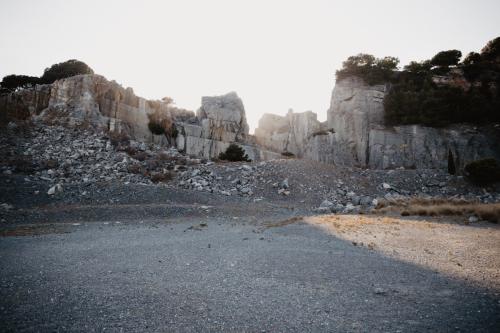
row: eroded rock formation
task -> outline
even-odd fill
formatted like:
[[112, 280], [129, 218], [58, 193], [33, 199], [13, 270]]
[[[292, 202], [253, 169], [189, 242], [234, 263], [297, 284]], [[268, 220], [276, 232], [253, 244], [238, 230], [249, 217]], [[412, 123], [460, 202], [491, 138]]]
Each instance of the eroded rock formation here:
[[0, 95], [0, 120], [3, 122], [9, 119], [25, 119], [31, 116], [39, 114], [40, 112], [48, 107], [49, 103], [51, 89], [51, 85], [38, 85], [31, 89], [24, 89], [14, 93], [8, 94]]
[[[295, 128], [310, 128], [310, 120], [316, 116], [290, 118], [271, 115], [264, 115], [256, 131], [257, 141], [276, 152], [283, 151], [290, 143], [289, 138], [297, 138], [297, 132], [302, 140], [294, 140], [295, 145], [291, 145], [294, 153], [301, 157], [333, 164], [379, 169], [408, 168], [432, 168], [447, 169], [450, 162], [460, 172], [467, 163], [478, 159], [490, 157], [500, 158], [499, 137], [499, 129], [492, 126], [478, 128], [471, 125], [457, 125], [446, 128], [434, 128], [417, 125], [407, 126], [385, 126], [383, 101], [390, 87], [386, 85], [369, 86], [355, 76], [338, 81], [332, 93], [331, 104], [327, 116], [327, 123], [321, 126], [318, 122], [319, 131], [310, 136], [303, 131], [296, 132]], [[300, 122], [290, 127], [290, 119]]]
[[228, 147], [230, 143], [236, 142], [240, 144], [245, 150], [250, 159], [255, 160], [262, 160], [276, 158], [279, 154], [274, 153], [263, 150], [253, 145], [249, 133], [249, 128], [246, 119], [243, 103], [236, 93], [232, 92], [222, 96], [203, 97], [201, 106], [197, 113], [197, 117], [193, 118], [186, 122], [177, 122], [176, 127], [178, 131], [176, 142], [177, 147], [189, 155], [204, 157], [208, 158], [212, 157], [216, 157]]
[[65, 119], [71, 124], [88, 124], [105, 127], [112, 131], [124, 132], [139, 141], [161, 143], [168, 144], [168, 140], [163, 136], [152, 134], [148, 128], [149, 116], [156, 113], [161, 113], [175, 120], [193, 117], [195, 113], [171, 107], [169, 103], [149, 100], [136, 96], [131, 88], [124, 88], [114, 81], [110, 81], [99, 75], [80, 75], [56, 81], [51, 86], [49, 103], [39, 117], [59, 120]]
[[[172, 145], [190, 155], [198, 157], [215, 158], [233, 142], [237, 142], [244, 148], [251, 159], [256, 160], [275, 158], [280, 154], [263, 151], [256, 146], [248, 134], [249, 130], [242, 101], [234, 92], [221, 96], [203, 97], [201, 106], [197, 113], [177, 108], [168, 101], [149, 100], [136, 96], [131, 88], [126, 88], [99, 75], [79, 75], [56, 81], [50, 85], [39, 85], [31, 89], [24, 89], [0, 97], [0, 115], [10, 118], [25, 119], [32, 116], [51, 122], [65, 123], [69, 125], [85, 125], [102, 127], [112, 131], [123, 133], [138, 141], [155, 143], [165, 145]], [[168, 122], [175, 131], [171, 131], [170, 135], [153, 134], [148, 125], [152, 119]]]
[[307, 111], [302, 113], [295, 113], [290, 109], [286, 116], [282, 116], [271, 114], [264, 114], [259, 121], [259, 125], [255, 132], [257, 143], [262, 146], [277, 152], [285, 153], [291, 153], [298, 157], [303, 157], [308, 143], [312, 137], [319, 134], [323, 131], [324, 124], [317, 120], [317, 115], [311, 111]]

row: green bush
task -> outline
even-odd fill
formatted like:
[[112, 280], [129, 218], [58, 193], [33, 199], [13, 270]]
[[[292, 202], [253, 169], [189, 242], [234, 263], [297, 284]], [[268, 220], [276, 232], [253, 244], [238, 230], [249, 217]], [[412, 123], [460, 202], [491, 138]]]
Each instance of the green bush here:
[[[479, 53], [470, 52], [460, 64], [461, 50], [450, 50], [437, 53], [432, 59], [419, 62], [413, 61], [406, 65], [402, 71], [397, 71], [399, 60], [394, 57], [377, 58], [369, 54], [360, 54], [350, 57], [343, 63], [343, 67], [335, 73], [337, 81], [348, 77], [355, 76], [361, 78], [369, 85], [389, 83], [391, 88], [384, 99], [385, 119], [387, 125], [404, 125], [419, 124], [432, 127], [441, 127], [457, 123], [491, 124], [500, 121], [500, 37], [489, 42]], [[462, 82], [463, 86], [456, 85], [436, 84], [433, 80], [436, 76], [457, 75], [449, 72], [455, 68], [461, 70], [467, 82]], [[460, 78], [454, 82], [460, 84]]]
[[151, 121], [148, 123], [148, 127], [151, 132], [156, 135], [161, 135], [165, 134], [165, 130], [163, 126], [159, 123], [155, 121]]
[[[500, 37], [488, 43], [481, 53], [472, 52], [467, 55], [462, 63], [458, 62], [461, 55], [461, 51], [453, 50], [440, 52], [429, 61], [420, 62], [412, 62], [408, 65], [404, 69], [393, 82], [391, 89], [384, 99], [385, 119], [387, 125], [401, 125], [420, 124], [432, 127], [440, 127], [458, 123], [492, 124], [490, 123], [500, 122], [500, 64], [496, 55]], [[465, 78], [472, 87], [468, 88], [448, 85], [438, 85], [433, 82], [434, 75], [446, 75], [450, 70], [450, 66], [454, 66], [463, 71]]]
[[219, 159], [221, 160], [225, 160], [233, 162], [240, 161], [244, 161], [249, 162], [251, 161], [245, 153], [244, 149], [239, 146], [239, 145], [233, 143], [228, 146], [225, 152], [221, 152], [219, 155]]
[[13, 75], [8, 75], [4, 77], [0, 83], [0, 89], [2, 93], [7, 93], [15, 91], [19, 88], [26, 88], [34, 86], [39, 83], [40, 83], [40, 79], [38, 77], [22, 75], [17, 75], [11, 74]]
[[458, 65], [459, 62], [462, 55], [461, 51], [457, 50], [449, 50], [447, 51], [442, 51], [438, 53], [431, 59], [430, 63], [434, 66], [445, 67], [454, 66]]
[[500, 181], [500, 165], [495, 159], [491, 158], [479, 160], [466, 164], [465, 168], [466, 176], [471, 181], [479, 185], [487, 185], [495, 183]]
[[94, 74], [94, 72], [88, 65], [81, 61], [73, 59], [66, 61], [61, 63], [55, 64], [50, 67], [45, 69], [43, 74], [39, 80], [43, 83], [48, 84], [52, 83], [57, 80], [77, 75], [84, 74]]
[[367, 84], [372, 85], [384, 83], [391, 81], [399, 63], [399, 59], [392, 57], [376, 58], [372, 55], [362, 53], [355, 56], [350, 56], [347, 60], [343, 62], [343, 68], [335, 73], [337, 81], [351, 76], [356, 76], [362, 78]]
[[5, 76], [0, 84], [0, 93], [8, 93], [16, 90], [19, 88], [25, 88], [33, 86], [37, 84], [50, 84], [57, 80], [81, 74], [94, 74], [94, 71], [87, 65], [83, 62], [73, 59], [61, 63], [55, 64], [50, 67], [45, 69], [43, 74], [41, 77], [11, 74], [13, 75]]

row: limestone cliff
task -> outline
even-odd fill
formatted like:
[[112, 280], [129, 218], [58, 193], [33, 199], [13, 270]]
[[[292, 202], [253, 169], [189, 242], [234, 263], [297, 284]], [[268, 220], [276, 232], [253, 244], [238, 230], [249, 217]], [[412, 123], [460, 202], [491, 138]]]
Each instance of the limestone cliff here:
[[311, 137], [321, 132], [322, 128], [322, 123], [317, 120], [317, 115], [310, 111], [299, 113], [295, 113], [290, 109], [286, 116], [281, 116], [270, 114], [264, 114], [259, 121], [259, 125], [255, 132], [256, 139], [258, 144], [264, 147], [280, 153], [291, 153], [298, 157], [303, 157], [305, 154], [305, 149]]
[[222, 96], [202, 97], [202, 104], [200, 108], [197, 112], [197, 117], [186, 122], [177, 122], [176, 126], [178, 133], [176, 140], [176, 146], [187, 154], [207, 158], [216, 157], [228, 147], [230, 143], [237, 142], [244, 148], [250, 159], [255, 160], [264, 160], [278, 157], [279, 154], [268, 152], [257, 147], [252, 143], [247, 122], [243, 103], [236, 93], [232, 92]]
[[24, 119], [38, 114], [43, 110], [47, 108], [49, 104], [51, 85], [38, 85], [31, 89], [25, 89], [9, 94], [0, 95], [0, 119], [3, 123], [9, 119]]
[[[35, 87], [0, 96], [0, 116], [11, 119], [25, 119], [32, 116], [47, 121], [53, 121], [70, 125], [88, 125], [126, 134], [138, 141], [175, 146], [186, 153], [198, 157], [215, 158], [233, 142], [238, 142], [246, 151], [249, 157], [254, 160], [277, 158], [279, 154], [263, 151], [256, 146], [248, 134], [249, 130], [242, 101], [234, 92], [221, 96], [203, 97], [201, 106], [197, 113], [177, 108], [167, 101], [149, 100], [136, 96], [131, 88], [124, 88], [120, 85], [101, 76], [92, 74], [75, 76], [56, 81], [50, 85], [39, 85]], [[169, 138], [164, 135], [156, 135], [151, 132], [148, 126], [151, 118], [167, 119], [176, 130], [176, 136]]]
[[366, 167], [369, 162], [369, 137], [371, 128], [375, 125], [383, 124], [384, 109], [383, 104], [384, 97], [387, 91], [387, 86], [383, 85], [369, 86], [364, 83], [363, 80], [356, 77], [351, 77], [337, 82], [332, 94], [330, 107], [327, 113], [327, 120], [328, 126], [334, 129], [336, 142], [335, 151], [335, 160], [337, 164]]
[[499, 157], [499, 151], [495, 142], [498, 139], [493, 129], [481, 128], [466, 124], [451, 126], [447, 128], [434, 128], [417, 125], [392, 127], [384, 125], [384, 113], [383, 100], [388, 91], [389, 85], [368, 86], [361, 80], [357, 78], [348, 78], [337, 83], [332, 94], [331, 106], [328, 112], [328, 124], [335, 129], [334, 160], [338, 164], [384, 169], [401, 167], [410, 168], [435, 168], [446, 169], [450, 156], [459, 171], [466, 163], [478, 159], [488, 157]]
[[172, 119], [193, 117], [195, 113], [173, 108], [167, 103], [149, 100], [136, 96], [131, 88], [124, 88], [114, 81], [110, 81], [99, 75], [78, 75], [54, 82], [51, 86], [49, 102], [47, 108], [39, 116], [43, 118], [67, 119], [70, 124], [79, 124], [84, 123], [107, 128], [112, 131], [124, 132], [139, 141], [167, 144], [166, 137], [153, 135], [148, 128], [149, 119], [148, 115], [160, 112], [168, 114]]
[[[331, 103], [327, 116], [327, 124], [319, 127], [320, 131], [310, 135], [303, 131], [295, 131], [295, 128], [310, 128], [310, 119], [316, 116], [292, 118], [266, 115], [262, 118], [256, 131], [257, 141], [278, 153], [288, 147], [293, 147], [289, 150], [300, 157], [334, 164], [366, 168], [387, 169], [402, 167], [409, 168], [433, 168], [446, 169], [449, 163], [453, 163], [457, 170], [461, 171], [467, 162], [488, 157], [500, 158], [500, 138], [498, 126], [477, 127], [465, 124], [451, 126], [447, 128], [433, 128], [416, 125], [391, 127], [384, 125], [384, 99], [390, 88], [389, 84], [370, 86], [354, 76], [338, 81], [332, 93]], [[294, 140], [295, 146], [290, 144], [290, 137], [297, 138], [297, 132], [302, 140]], [[299, 122], [290, 127], [290, 118]]]

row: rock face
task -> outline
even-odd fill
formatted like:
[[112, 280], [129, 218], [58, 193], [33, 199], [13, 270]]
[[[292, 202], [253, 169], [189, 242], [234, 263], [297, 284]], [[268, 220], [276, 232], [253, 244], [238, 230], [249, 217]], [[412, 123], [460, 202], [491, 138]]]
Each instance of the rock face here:
[[383, 101], [389, 87], [385, 85], [368, 86], [360, 78], [348, 78], [337, 83], [332, 94], [331, 106], [328, 112], [328, 125], [335, 129], [335, 134], [331, 141], [334, 146], [331, 152], [332, 156], [328, 158], [338, 164], [379, 169], [390, 169], [399, 167], [412, 168], [432, 168], [447, 169], [449, 163], [453, 163], [456, 169], [460, 171], [468, 162], [487, 157], [499, 157], [500, 153], [495, 142], [499, 139], [494, 131], [486, 128], [478, 129], [471, 125], [452, 126], [441, 129], [426, 127], [418, 125], [389, 127], [384, 125], [384, 110]]
[[259, 121], [259, 126], [256, 130], [255, 135], [258, 144], [264, 147], [280, 153], [291, 153], [298, 157], [303, 157], [308, 143], [312, 137], [321, 133], [323, 125], [317, 119], [317, 115], [311, 111], [307, 111], [302, 113], [294, 113], [291, 109], [286, 116], [281, 116], [270, 114], [264, 114]]
[[47, 118], [67, 119], [70, 124], [89, 124], [106, 128], [112, 131], [124, 132], [139, 141], [169, 144], [163, 135], [153, 135], [148, 128], [149, 116], [157, 112], [163, 113], [175, 120], [193, 117], [194, 113], [173, 108], [167, 103], [160, 101], [152, 101], [136, 96], [131, 88], [124, 88], [114, 81], [110, 81], [99, 75], [80, 75], [56, 81], [52, 84], [48, 106], [40, 116]]
[[245, 142], [249, 132], [249, 128], [246, 119], [244, 106], [242, 101], [234, 91], [222, 96], [202, 97], [202, 104], [200, 108], [197, 112], [197, 118], [200, 120], [202, 128], [202, 136], [214, 140], [229, 142]]
[[439, 129], [413, 125], [415, 126], [401, 126], [390, 128], [375, 128], [370, 131], [369, 146], [370, 147], [368, 167], [379, 169], [389, 169], [397, 167], [414, 168], [420, 169], [425, 168], [447, 169], [453, 166], [459, 172], [471, 161], [490, 157], [499, 158], [500, 154], [498, 144], [500, 138], [493, 128], [476, 128], [472, 126], [462, 125]]
[[[221, 96], [203, 97], [201, 106], [196, 116], [193, 112], [177, 108], [167, 101], [149, 100], [136, 96], [131, 88], [124, 88], [120, 85], [101, 76], [92, 74], [75, 76], [59, 80], [50, 85], [39, 85], [32, 89], [24, 89], [14, 93], [0, 96], [0, 116], [9, 119], [25, 119], [33, 116], [50, 123], [62, 123], [70, 125], [99, 127], [114, 132], [124, 133], [137, 141], [173, 146], [192, 156], [207, 158], [215, 158], [232, 143], [236, 142], [241, 145], [252, 160], [259, 160], [279, 157], [279, 154], [263, 151], [256, 146], [252, 137], [248, 135], [249, 130], [242, 101], [234, 92]], [[148, 126], [152, 118], [158, 121], [165, 121], [173, 126], [175, 135], [154, 135]]]
[[186, 122], [177, 122], [176, 126], [178, 133], [176, 140], [176, 144], [177, 148], [189, 155], [207, 158], [217, 157], [221, 152], [225, 151], [230, 144], [234, 142], [238, 143], [245, 151], [251, 160], [265, 160], [275, 158], [279, 156], [279, 154], [263, 150], [251, 143], [252, 139], [249, 135], [249, 128], [246, 119], [243, 103], [236, 93], [232, 92], [222, 96], [206, 97], [202, 97], [202, 104], [200, 108], [197, 112], [197, 117]]
[[25, 119], [31, 116], [39, 114], [43, 110], [47, 108], [49, 104], [51, 85], [37, 85], [32, 89], [24, 89], [10, 94], [0, 95], [0, 117], [6, 119], [0, 119], [0, 120], [15, 119]]
[[[447, 169], [450, 163], [459, 173], [467, 163], [475, 160], [489, 157], [500, 158], [500, 149], [497, 144], [500, 140], [500, 128], [491, 126], [479, 128], [469, 125], [458, 125], [439, 129], [416, 125], [389, 127], [384, 125], [384, 110], [383, 101], [390, 87], [386, 85], [368, 86], [362, 79], [351, 77], [337, 82], [332, 94], [331, 103], [327, 116], [327, 124], [311, 125], [310, 119], [315, 118], [315, 113], [308, 117], [281, 117], [273, 115], [266, 115], [262, 118], [256, 131], [257, 140], [264, 146], [277, 152], [287, 149], [301, 157], [313, 160], [340, 165], [379, 169], [391, 169], [400, 167], [424, 169], [429, 168]], [[316, 133], [304, 129], [320, 128]], [[292, 119], [298, 123], [293, 123]]]
[[383, 101], [388, 88], [384, 85], [368, 86], [360, 79], [356, 77], [351, 77], [337, 82], [332, 94], [331, 105], [327, 115], [327, 123], [335, 132], [335, 163], [343, 165], [366, 167], [369, 162], [369, 140], [370, 130], [373, 125], [383, 124], [383, 118], [384, 114]]

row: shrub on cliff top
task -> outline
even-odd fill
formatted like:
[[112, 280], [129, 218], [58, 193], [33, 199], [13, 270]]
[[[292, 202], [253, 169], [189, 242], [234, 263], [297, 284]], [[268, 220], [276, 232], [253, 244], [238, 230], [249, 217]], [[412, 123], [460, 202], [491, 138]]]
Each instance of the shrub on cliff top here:
[[25, 88], [33, 86], [39, 83], [41, 81], [38, 77], [22, 75], [17, 75], [11, 74], [13, 75], [8, 75], [4, 77], [0, 83], [1, 91], [6, 93], [15, 91], [19, 88]]
[[[500, 121], [500, 37], [488, 43], [481, 53], [470, 52], [460, 64], [461, 51], [453, 50], [439, 52], [430, 60], [422, 62], [410, 62], [392, 83], [391, 89], [384, 99], [385, 119], [387, 125], [403, 125], [420, 124], [432, 127], [440, 127], [458, 123], [492, 124]], [[445, 75], [450, 72], [450, 66], [456, 66], [458, 70], [450, 74], [448, 83], [435, 83], [436, 75]], [[463, 71], [463, 79], [459, 76]]]
[[52, 83], [57, 80], [77, 75], [86, 74], [94, 74], [94, 72], [88, 65], [81, 61], [73, 59], [67, 61], [52, 65], [50, 68], [46, 68], [41, 78], [40, 79], [41, 83], [48, 84]]
[[442, 51], [438, 53], [431, 59], [430, 63], [434, 66], [444, 67], [455, 66], [459, 63], [462, 55], [461, 51], [457, 50], [450, 50], [446, 51]]
[[356, 76], [362, 78], [367, 84], [371, 85], [383, 83], [390, 81], [399, 64], [399, 59], [394, 57], [375, 58], [373, 55], [361, 53], [355, 56], [350, 56], [347, 60], [343, 62], [343, 67], [336, 72], [336, 79], [339, 80], [352, 76]]
[[78, 60], [73, 59], [65, 62], [52, 65], [50, 68], [46, 68], [43, 74], [40, 78], [35, 76], [17, 75], [14, 74], [5, 76], [0, 84], [0, 93], [7, 93], [15, 91], [19, 88], [27, 88], [39, 84], [50, 84], [57, 80], [81, 74], [94, 74], [94, 71], [87, 65], [83, 62]]
[[251, 161], [248, 157], [243, 148], [236, 144], [232, 143], [228, 147], [225, 152], [221, 152], [219, 155], [219, 159], [221, 160], [225, 160], [233, 162], [242, 161], [250, 162]]

